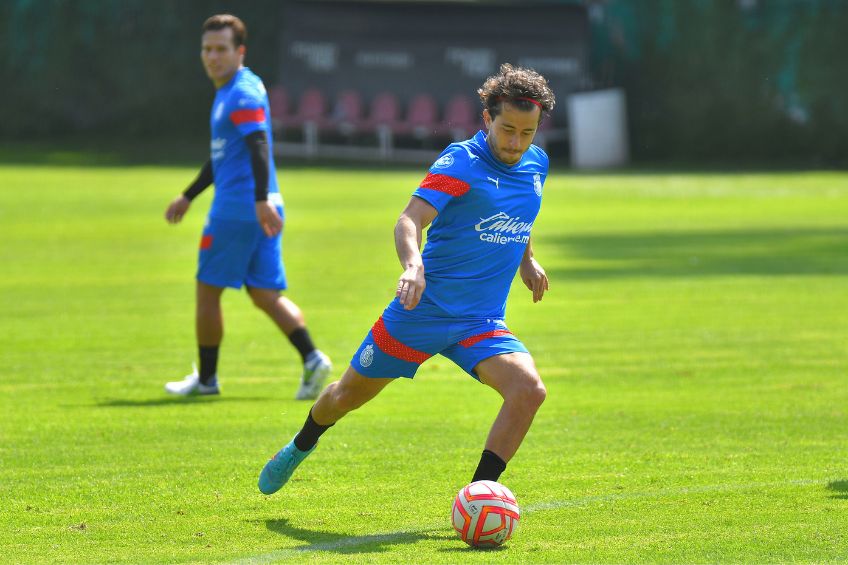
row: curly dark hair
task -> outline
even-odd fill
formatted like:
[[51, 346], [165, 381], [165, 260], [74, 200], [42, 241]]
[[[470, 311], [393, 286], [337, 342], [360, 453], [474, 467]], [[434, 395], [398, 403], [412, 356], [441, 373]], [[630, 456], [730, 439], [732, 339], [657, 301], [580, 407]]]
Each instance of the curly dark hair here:
[[540, 119], [545, 115], [549, 115], [556, 103], [555, 96], [544, 77], [531, 68], [513, 67], [510, 63], [505, 63], [500, 66], [499, 73], [488, 78], [477, 92], [485, 109], [487, 109], [493, 119], [499, 114], [505, 101], [519, 109], [526, 111], [532, 110], [536, 101], [541, 108]]

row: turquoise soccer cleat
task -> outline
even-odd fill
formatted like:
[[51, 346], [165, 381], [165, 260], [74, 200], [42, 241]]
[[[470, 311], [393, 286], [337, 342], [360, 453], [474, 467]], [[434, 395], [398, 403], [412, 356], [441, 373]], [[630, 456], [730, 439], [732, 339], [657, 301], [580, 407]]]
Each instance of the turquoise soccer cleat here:
[[307, 452], [299, 451], [292, 440], [268, 461], [262, 470], [259, 477], [258, 484], [259, 490], [264, 494], [269, 495], [275, 493], [286, 484], [299, 464], [315, 449], [315, 446]]

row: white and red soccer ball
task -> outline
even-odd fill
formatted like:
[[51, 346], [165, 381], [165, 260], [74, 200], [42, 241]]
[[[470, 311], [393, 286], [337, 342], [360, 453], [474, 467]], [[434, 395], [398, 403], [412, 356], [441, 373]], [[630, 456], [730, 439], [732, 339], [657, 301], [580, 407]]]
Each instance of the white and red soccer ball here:
[[474, 547], [497, 547], [509, 540], [517, 527], [520, 517], [520, 511], [513, 493], [505, 486], [496, 482], [483, 480], [471, 483], [460, 490], [455, 499], [452, 512], [452, 525], [463, 541]]

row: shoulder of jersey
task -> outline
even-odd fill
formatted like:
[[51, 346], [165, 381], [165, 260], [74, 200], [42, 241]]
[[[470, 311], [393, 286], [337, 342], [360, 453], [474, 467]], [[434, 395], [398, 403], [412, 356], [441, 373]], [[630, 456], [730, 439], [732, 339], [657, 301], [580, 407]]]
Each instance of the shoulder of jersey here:
[[261, 80], [258, 76], [249, 71], [241, 74], [233, 86], [232, 92], [236, 93], [240, 96], [246, 96], [253, 99], [260, 100], [265, 91], [264, 86]]
[[479, 158], [472, 150], [471, 146], [465, 142], [457, 142], [448, 146], [439, 158], [433, 163], [432, 170], [435, 173], [442, 173], [451, 176], [455, 176], [460, 174], [470, 166], [473, 162]]
[[534, 144], [530, 147], [538, 156], [539, 161], [545, 165], [547, 165], [549, 161], [549, 157], [545, 151], [540, 147]]
[[[525, 157], [525, 161], [533, 168], [539, 167], [545, 170], [547, 170], [549, 166], [549, 158], [546, 152], [541, 148], [533, 144], [528, 151]], [[528, 156], [531, 159], [527, 159]]]

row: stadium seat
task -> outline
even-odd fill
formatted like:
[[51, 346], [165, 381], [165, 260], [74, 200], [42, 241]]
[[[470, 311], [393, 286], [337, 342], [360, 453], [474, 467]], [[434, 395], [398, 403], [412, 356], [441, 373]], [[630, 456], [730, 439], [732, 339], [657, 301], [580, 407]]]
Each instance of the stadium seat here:
[[324, 95], [318, 88], [310, 88], [303, 92], [299, 100], [296, 112], [287, 121], [289, 126], [301, 128], [307, 155], [315, 155], [317, 151], [319, 129], [325, 128], [328, 122], [326, 114], [327, 110], [327, 103]]
[[442, 122], [439, 128], [440, 132], [451, 137], [455, 141], [460, 141], [466, 139], [478, 131], [482, 126], [475, 107], [470, 98], [464, 95], [456, 95], [447, 102]]
[[287, 90], [283, 87], [278, 85], [271, 88], [268, 93], [273, 132], [277, 132], [286, 127], [287, 123], [290, 119], [290, 103]]
[[327, 103], [324, 95], [318, 88], [310, 88], [303, 92], [300, 98], [296, 112], [292, 117], [292, 124], [301, 126], [306, 123], [310, 122], [323, 126], [326, 121]]
[[400, 118], [401, 112], [400, 103], [396, 95], [390, 92], [381, 92], [372, 101], [368, 118], [364, 123], [367, 130], [375, 132], [377, 136], [381, 156], [385, 158], [391, 153], [393, 146], [393, 137], [396, 132], [402, 129]]
[[438, 113], [436, 101], [430, 94], [423, 93], [414, 97], [410, 103], [407, 114], [406, 120], [402, 126], [403, 131], [413, 136], [418, 139], [423, 139], [431, 137], [438, 133], [437, 113]]
[[364, 119], [364, 106], [360, 93], [354, 90], [343, 90], [338, 93], [336, 100], [334, 110], [331, 119], [333, 128], [345, 137], [349, 137], [355, 133], [362, 127]]
[[393, 129], [397, 127], [400, 122], [401, 110], [400, 103], [396, 95], [390, 92], [382, 92], [375, 96], [371, 103], [367, 124], [370, 128], [375, 128], [379, 126], [387, 126]]

